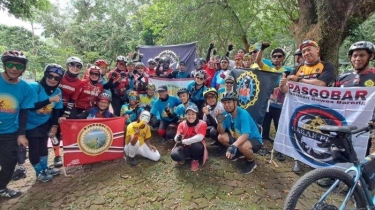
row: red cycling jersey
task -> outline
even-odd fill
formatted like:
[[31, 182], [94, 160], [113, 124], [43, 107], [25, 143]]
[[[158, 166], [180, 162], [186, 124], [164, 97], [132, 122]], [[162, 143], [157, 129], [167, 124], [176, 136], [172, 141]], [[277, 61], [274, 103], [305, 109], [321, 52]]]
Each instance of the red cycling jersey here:
[[63, 77], [59, 86], [62, 92], [63, 106], [66, 107], [70, 99], [72, 99], [73, 94], [74, 94], [78, 87], [79, 86], [80, 86], [82, 82], [83, 81], [78, 78], [73, 78], [71, 77], [67, 74], [66, 73]]
[[81, 84], [76, 90], [76, 91], [72, 97], [73, 100], [75, 100], [75, 107], [82, 109], [86, 109], [86, 110], [94, 106], [94, 105], [97, 100], [98, 95], [103, 92], [103, 87], [98, 81], [98, 83], [94, 85], [89, 81], [91, 80], [86, 80], [81, 83]]
[[[111, 88], [120, 96], [124, 96], [126, 90], [125, 88], [129, 86], [129, 82], [127, 77], [127, 73], [124, 71], [120, 71], [126, 74], [125, 78], [122, 78], [117, 86], [118, 87]], [[108, 79], [110, 79], [112, 77], [112, 73], [115, 72], [116, 72], [116, 76], [114, 80], [112, 81], [117, 81], [121, 76], [119, 72], [114, 69], [108, 73]]]

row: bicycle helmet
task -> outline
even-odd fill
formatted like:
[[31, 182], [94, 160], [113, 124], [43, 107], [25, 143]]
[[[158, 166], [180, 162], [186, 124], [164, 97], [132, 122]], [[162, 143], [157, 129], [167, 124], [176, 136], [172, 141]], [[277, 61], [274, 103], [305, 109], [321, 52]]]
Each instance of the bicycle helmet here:
[[201, 59], [200, 58], [196, 58], [194, 61], [194, 66], [203, 65], [203, 63]]
[[25, 54], [21, 51], [12, 50], [10, 51], [5, 51], [2, 56], [1, 59], [1, 60], [3, 63], [4, 64], [9, 61], [11, 61], [21, 63], [26, 66], [28, 62], [28, 59], [27, 59]]
[[226, 82], [228, 80], [233, 81], [234, 83], [235, 80], [233, 76], [227, 75], [224, 80]]
[[236, 101], [238, 101], [238, 98], [236, 93], [234, 92], [230, 92], [223, 94], [221, 101], [222, 102], [231, 100]]
[[132, 60], [128, 60], [127, 62], [126, 60], [126, 66], [135, 65], [135, 64]]
[[50, 72], [56, 73], [57, 74], [61, 77], [63, 77], [64, 73], [65, 73], [65, 69], [60, 65], [59, 64], [51, 63], [52, 64], [47, 64], [45, 68], [44, 69], [44, 75], [45, 75]]
[[370, 54], [374, 53], [375, 52], [374, 48], [374, 44], [370, 42], [366, 41], [360, 41], [358, 42], [357, 42], [351, 45], [348, 52], [348, 55], [351, 56], [355, 50], [365, 50]]
[[100, 73], [101, 70], [100, 69], [98, 66], [92, 66], [88, 69], [89, 73]]
[[203, 95], [205, 99], [208, 95], [209, 94], [213, 94], [217, 97], [215, 98], [218, 98], [218, 93], [216, 89], [212, 87], [211, 87], [207, 89], [205, 89], [207, 90], [203, 92]]
[[207, 79], [207, 75], [206, 74], [203, 70], [200, 70], [195, 73], [195, 77], [202, 76], [203, 76], [204, 79]]
[[200, 58], [200, 60], [202, 64], [207, 63], [206, 59], [202, 58]]
[[149, 64], [156, 65], [156, 63], [155, 59], [150, 58], [150, 60], [149, 58], [147, 63]]
[[302, 56], [302, 53], [300, 49], [297, 49], [294, 54], [294, 56]]
[[132, 91], [128, 93], [130, 94], [128, 96], [129, 100], [134, 100], [139, 101], [140, 99], [138, 93], [136, 91]]
[[181, 88], [177, 91], [177, 95], [180, 96], [180, 94], [187, 93], [189, 96], [189, 91], [185, 88]]
[[184, 61], [180, 61], [179, 64], [181, 66], [186, 66], [186, 62]]
[[122, 61], [126, 63], [127, 62], [127, 58], [124, 56], [121, 55], [116, 58], [116, 62], [118, 62]]
[[100, 59], [96, 61], [95, 64], [96, 66], [100, 66], [104, 65], [108, 66], [109, 65], [107, 61], [105, 60]]
[[69, 57], [66, 61], [66, 65], [70, 64], [71, 63], [78, 63], [82, 65], [83, 67], [83, 63], [81, 59], [77, 57], [73, 56], [71, 57]]
[[141, 66], [145, 67], [144, 63], [142, 62], [138, 62], [135, 64], [135, 68], [141, 67]]
[[156, 86], [153, 84], [149, 83], [146, 87], [146, 90], [150, 89], [155, 90], [156, 90]]
[[193, 112], [197, 113], [199, 112], [198, 108], [195, 104], [190, 104], [185, 110], [185, 112], [186, 114], [188, 110], [195, 111]]
[[284, 58], [286, 54], [284, 50], [280, 48], [276, 48], [271, 51], [271, 56], [272, 58], [273, 54], [277, 53], [281, 53], [283, 56]]
[[222, 56], [220, 59], [220, 63], [225, 60], [229, 63], [230, 61], [228, 57], [226, 56]]
[[104, 92], [98, 95], [98, 101], [105, 100], [103, 101], [111, 102], [111, 98], [112, 99], [110, 95], [107, 93]]

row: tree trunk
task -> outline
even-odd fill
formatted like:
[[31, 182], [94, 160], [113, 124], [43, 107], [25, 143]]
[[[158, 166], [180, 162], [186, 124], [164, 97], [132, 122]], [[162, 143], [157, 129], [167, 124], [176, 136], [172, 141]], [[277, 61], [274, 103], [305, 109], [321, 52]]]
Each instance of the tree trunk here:
[[[359, 1], [351, 0], [298, 0], [299, 8], [299, 19], [294, 21], [291, 27], [293, 33], [296, 41], [300, 43], [304, 40], [310, 39], [315, 41], [319, 44], [321, 52], [321, 60], [330, 61], [334, 63], [336, 67], [338, 67], [338, 56], [339, 48], [345, 38], [350, 35], [350, 31], [356, 28], [375, 12], [375, 0], [357, 0]], [[337, 74], [337, 68], [336, 68], [335, 73]]]

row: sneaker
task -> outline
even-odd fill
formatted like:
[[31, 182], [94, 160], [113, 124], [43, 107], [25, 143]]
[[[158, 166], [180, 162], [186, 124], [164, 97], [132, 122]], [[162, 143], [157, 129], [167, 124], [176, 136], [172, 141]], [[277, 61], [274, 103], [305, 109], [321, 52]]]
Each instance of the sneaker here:
[[134, 158], [136, 157], [128, 157], [129, 164], [132, 166], [136, 166], [138, 163], [136, 159]]
[[221, 146], [217, 147], [217, 148], [213, 153], [212, 155], [217, 157], [221, 156], [225, 156], [226, 152], [227, 149], [225, 147]]
[[26, 170], [24, 166], [22, 165], [17, 165], [15, 170], [12, 176], [12, 180], [14, 180], [14, 181], [26, 178]]
[[229, 160], [233, 161], [237, 161], [239, 159], [245, 158], [244, 157], [238, 150], [236, 153], [232, 158], [232, 159]]
[[248, 174], [254, 171], [254, 170], [257, 166], [255, 162], [256, 161], [248, 161], [246, 160], [245, 166], [244, 164], [241, 168], [241, 173], [244, 174]]
[[335, 182], [335, 179], [331, 178], [324, 178], [317, 180], [316, 183], [317, 184], [322, 187], [328, 188], [329, 187]]
[[56, 169], [52, 167], [48, 167], [46, 170], [46, 174], [50, 175], [55, 176], [60, 174], [60, 170], [58, 169]]
[[47, 182], [52, 180], [53, 178], [53, 176], [48, 174], [44, 171], [42, 172], [38, 175], [37, 180], [41, 181], [42, 182]]
[[197, 160], [192, 160], [191, 163], [191, 171], [193, 171], [193, 172], [198, 170], [199, 168], [199, 161]]
[[6, 188], [7, 189], [0, 190], [0, 198], [15, 198], [20, 196], [21, 195], [23, 194], [19, 191], [17, 191]]
[[297, 160], [295, 160], [293, 166], [292, 167], [292, 171], [296, 174], [300, 174], [301, 172], [301, 166], [299, 161]]
[[54, 159], [54, 167], [57, 168], [63, 167], [61, 166], [63, 165], [61, 156], [56, 156]]
[[281, 154], [283, 153], [278, 152], [276, 156], [277, 160], [281, 162], [284, 161], [285, 161], [286, 157], [285, 159], [285, 155]]

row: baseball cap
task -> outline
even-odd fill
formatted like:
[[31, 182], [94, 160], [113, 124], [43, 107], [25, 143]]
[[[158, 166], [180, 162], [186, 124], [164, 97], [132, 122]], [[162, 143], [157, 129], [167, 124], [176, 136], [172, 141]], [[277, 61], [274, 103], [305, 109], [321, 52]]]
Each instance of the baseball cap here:
[[167, 86], [163, 85], [162, 85], [158, 87], [157, 91], [168, 91], [168, 90]]

